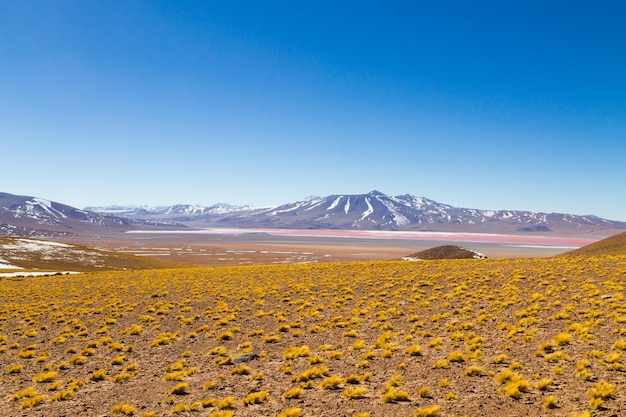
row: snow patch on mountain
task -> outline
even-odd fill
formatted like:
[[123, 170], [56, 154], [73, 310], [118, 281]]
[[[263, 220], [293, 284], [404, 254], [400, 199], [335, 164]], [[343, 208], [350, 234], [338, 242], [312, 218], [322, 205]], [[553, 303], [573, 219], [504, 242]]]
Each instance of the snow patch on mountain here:
[[335, 208], [339, 205], [340, 202], [343, 197], [344, 196], [340, 196], [336, 198], [326, 210], [329, 211], [333, 210]]
[[385, 200], [378, 197], [377, 196], [377, 200], [381, 202], [387, 209], [390, 212], [393, 219], [392, 222], [397, 226], [402, 226], [410, 223], [409, 219], [403, 215], [398, 212], [394, 203], [390, 200]]
[[370, 216], [370, 215], [374, 213], [374, 210], [370, 202], [369, 198], [365, 198], [365, 202], [368, 208], [363, 212], [362, 216], [359, 220], [359, 222]]

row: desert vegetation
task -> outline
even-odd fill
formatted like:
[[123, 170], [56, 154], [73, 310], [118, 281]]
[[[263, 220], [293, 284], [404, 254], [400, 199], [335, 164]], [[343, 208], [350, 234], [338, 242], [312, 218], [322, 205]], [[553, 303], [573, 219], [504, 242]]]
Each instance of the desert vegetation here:
[[626, 414], [624, 353], [626, 349], [626, 256], [539, 259], [340, 263], [308, 265], [255, 266], [89, 273], [48, 277], [0, 278], [0, 415], [260, 416], [416, 416], [513, 415], [546, 416], [621, 415]]

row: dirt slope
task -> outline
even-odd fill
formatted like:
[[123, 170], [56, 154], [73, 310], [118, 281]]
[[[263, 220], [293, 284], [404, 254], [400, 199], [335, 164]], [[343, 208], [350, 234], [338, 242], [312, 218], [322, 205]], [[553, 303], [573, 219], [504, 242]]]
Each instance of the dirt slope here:
[[572, 251], [563, 254], [558, 256], [591, 256], [614, 255], [626, 255], [626, 232], [624, 232], [599, 241]]
[[159, 269], [180, 267], [180, 264], [144, 257], [135, 256], [130, 254], [102, 250], [80, 245], [61, 243], [49, 240], [12, 237], [0, 237], [0, 273], [27, 272], [36, 270], [55, 271], [77, 271], [81, 272], [128, 269]]

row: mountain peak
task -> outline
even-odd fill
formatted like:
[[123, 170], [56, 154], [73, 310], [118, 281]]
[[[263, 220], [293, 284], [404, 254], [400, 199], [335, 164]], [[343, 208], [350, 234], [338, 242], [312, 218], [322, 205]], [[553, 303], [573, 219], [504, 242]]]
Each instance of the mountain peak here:
[[385, 194], [377, 190], [373, 190], [368, 193], [367, 192], [367, 196], [386, 196]]

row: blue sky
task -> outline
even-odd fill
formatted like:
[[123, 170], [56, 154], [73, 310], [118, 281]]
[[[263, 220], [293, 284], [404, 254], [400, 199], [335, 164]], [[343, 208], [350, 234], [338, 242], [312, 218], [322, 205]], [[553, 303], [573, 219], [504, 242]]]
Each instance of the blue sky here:
[[112, 204], [162, 205], [178, 203], [272, 205], [314, 195], [357, 194], [376, 189], [391, 195], [408, 193], [465, 208], [512, 209], [597, 215], [626, 222], [626, 14], [626, 3], [618, 1], [477, 1], [405, 2], [195, 1], [35, 1], [7, 0], [0, 2], [0, 139], [2, 146], [0, 191], [43, 197], [79, 207]]

